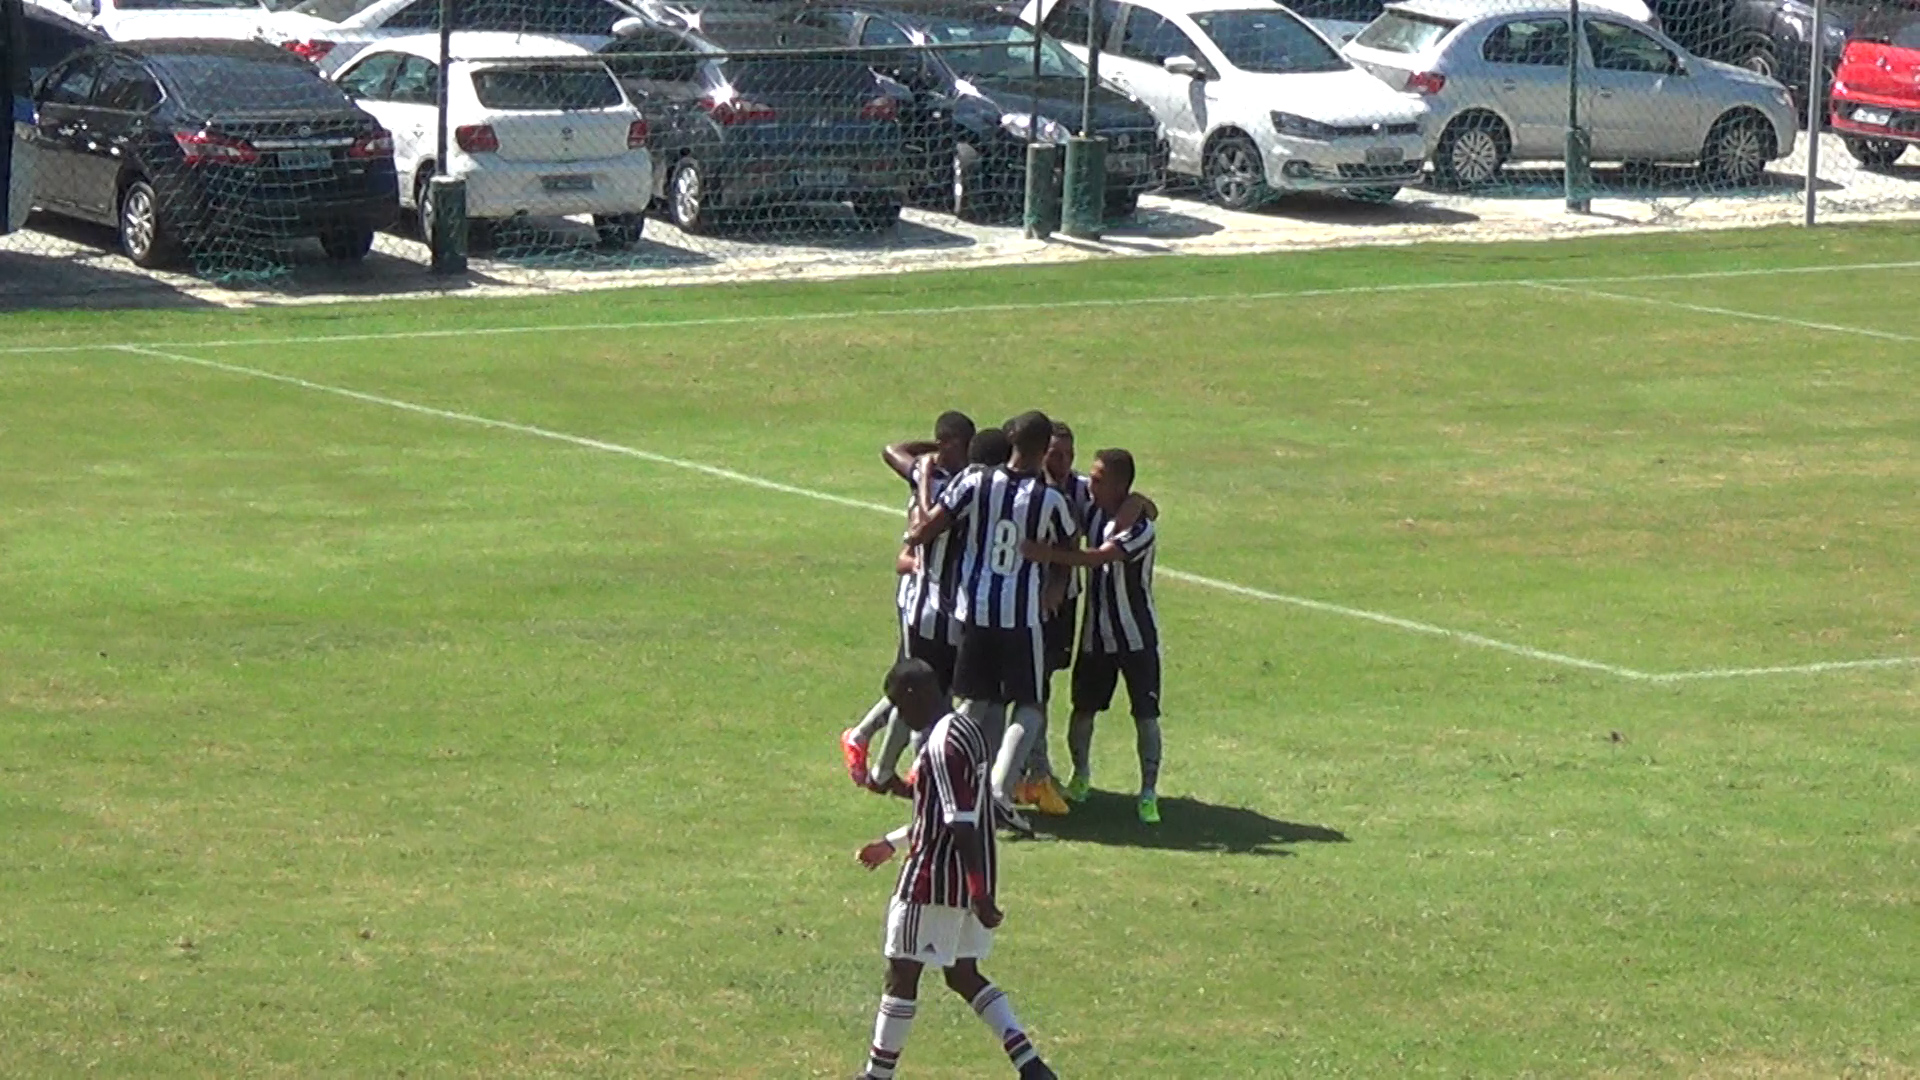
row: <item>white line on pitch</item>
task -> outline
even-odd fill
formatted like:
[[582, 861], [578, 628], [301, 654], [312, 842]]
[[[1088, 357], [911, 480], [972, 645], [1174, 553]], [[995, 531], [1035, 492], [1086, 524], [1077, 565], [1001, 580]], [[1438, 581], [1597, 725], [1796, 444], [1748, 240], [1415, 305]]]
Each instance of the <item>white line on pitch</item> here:
[[1638, 303], [1724, 317], [1782, 325], [1813, 331], [1866, 337], [1904, 343], [1920, 343], [1920, 337], [1881, 330], [1807, 320], [1660, 298], [1621, 293], [1585, 287], [1570, 287], [1564, 284], [1544, 282], [1527, 282], [1530, 287], [1545, 291], [1577, 296], [1586, 296]]
[[[415, 403], [249, 367], [141, 346], [114, 346], [115, 350], [274, 382], [419, 415], [536, 437], [592, 450], [621, 455], [784, 494], [892, 516], [900, 515], [901, 509], [770, 480], [750, 474], [597, 439]], [[1170, 578], [1232, 594], [1355, 619], [1567, 667], [1598, 672], [1637, 682], [1669, 682], [1700, 679], [1793, 674], [1920, 663], [1920, 657], [1828, 662], [1782, 667], [1711, 670], [1656, 674], [1539, 649], [1381, 613], [1253, 588], [1164, 566], [1159, 572]]]
[[171, 342], [10, 346], [0, 349], [0, 355], [91, 352], [104, 348], [146, 347], [155, 349], [261, 347], [534, 334], [658, 330], [853, 320], [872, 317], [918, 317], [1217, 303], [1244, 303], [1279, 300], [1520, 286], [1551, 287], [1920, 269], [1920, 261], [1759, 268], [1638, 275], [1609, 275], [1544, 279], [1522, 278], [1347, 286], [1314, 289], [1120, 298], [1094, 298], [1008, 303], [758, 314], [665, 320], [490, 327]]

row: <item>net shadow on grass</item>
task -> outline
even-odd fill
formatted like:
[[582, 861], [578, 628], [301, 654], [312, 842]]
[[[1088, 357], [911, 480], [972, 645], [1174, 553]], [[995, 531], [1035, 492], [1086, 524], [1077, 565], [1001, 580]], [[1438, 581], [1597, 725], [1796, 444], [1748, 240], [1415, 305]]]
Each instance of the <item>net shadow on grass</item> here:
[[1277, 820], [1254, 809], [1213, 804], [1182, 796], [1163, 796], [1158, 800], [1163, 821], [1158, 825], [1144, 825], [1137, 817], [1135, 798], [1129, 794], [1096, 791], [1064, 817], [1027, 814], [1038, 835], [1056, 840], [1164, 850], [1274, 856], [1292, 855], [1291, 846], [1301, 843], [1349, 843], [1346, 834], [1326, 826]]

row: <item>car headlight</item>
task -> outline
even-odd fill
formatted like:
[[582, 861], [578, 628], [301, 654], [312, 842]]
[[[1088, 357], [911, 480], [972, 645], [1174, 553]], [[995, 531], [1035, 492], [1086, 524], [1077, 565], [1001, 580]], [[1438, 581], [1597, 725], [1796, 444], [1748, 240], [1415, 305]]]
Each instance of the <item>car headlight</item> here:
[[1275, 110], [1270, 114], [1274, 127], [1279, 134], [1318, 141], [1325, 141], [1336, 137], [1335, 129], [1330, 125], [1308, 118]]
[[1026, 113], [1006, 113], [1001, 116], [1001, 126], [1009, 135], [1023, 142], [1029, 138], [1030, 130], [1034, 140], [1041, 143], [1065, 145], [1072, 134], [1065, 125], [1046, 117], [1039, 118], [1037, 128], [1033, 127], [1033, 117]]

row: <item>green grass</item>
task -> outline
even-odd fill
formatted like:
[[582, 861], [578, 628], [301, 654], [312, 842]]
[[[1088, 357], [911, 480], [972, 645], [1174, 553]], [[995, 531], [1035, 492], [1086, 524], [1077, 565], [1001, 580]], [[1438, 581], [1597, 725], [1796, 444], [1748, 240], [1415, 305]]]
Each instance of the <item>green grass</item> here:
[[[846, 785], [833, 738], [872, 698], [890, 653], [892, 518], [659, 464], [107, 348], [123, 341], [648, 450], [870, 503], [899, 501], [874, 452], [956, 404], [989, 421], [1036, 404], [1074, 421], [1083, 446], [1129, 445], [1164, 512], [1162, 565], [1653, 673], [1919, 654], [1920, 435], [1913, 344], [1518, 286], [1266, 299], [196, 349], [193, 341], [597, 323], [1906, 261], [1915, 232], [1888, 228], [1096, 265], [849, 282], [247, 312], [7, 315], [6, 344], [101, 347], [0, 356], [0, 833], [0, 1072], [10, 1076], [843, 1076], [858, 1068], [877, 1000], [886, 876], [860, 873], [850, 852], [903, 811]], [[1920, 667], [1655, 684], [1163, 579], [1168, 671], [1166, 825], [1145, 833], [1113, 793], [1038, 841], [1005, 848], [1006, 928], [990, 964], [1064, 1077], [1920, 1076]], [[1920, 336], [1920, 269], [1608, 283], [1609, 291]], [[999, 1076], [1006, 1063], [962, 1004], [928, 990], [903, 1077]], [[1097, 782], [1115, 792], [1133, 781], [1126, 720], [1110, 716], [1096, 747]]]

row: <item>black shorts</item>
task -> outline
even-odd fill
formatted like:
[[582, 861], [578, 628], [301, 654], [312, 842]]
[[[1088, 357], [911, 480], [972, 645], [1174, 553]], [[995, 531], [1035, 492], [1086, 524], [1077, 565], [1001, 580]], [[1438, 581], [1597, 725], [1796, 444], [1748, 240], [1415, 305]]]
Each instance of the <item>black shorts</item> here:
[[1065, 670], [1071, 666], [1075, 644], [1075, 599], [1066, 600], [1057, 612], [1043, 621], [1042, 629], [1045, 652], [1045, 665], [1047, 673]]
[[955, 676], [958, 647], [943, 639], [929, 639], [914, 633], [908, 633], [902, 638], [901, 659], [912, 658], [925, 661], [932, 667], [943, 693], [951, 693]]
[[1138, 720], [1158, 719], [1160, 715], [1161, 671], [1160, 657], [1157, 649], [1116, 654], [1087, 652], [1079, 653], [1073, 672], [1072, 705], [1074, 713], [1096, 713], [1110, 709], [1117, 682], [1124, 675], [1130, 702], [1132, 716]]
[[1041, 629], [1037, 626], [1007, 629], [969, 625], [963, 627], [954, 671], [953, 696], [961, 699], [1038, 706], [1044, 702], [1044, 655]]

